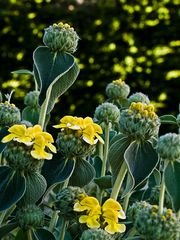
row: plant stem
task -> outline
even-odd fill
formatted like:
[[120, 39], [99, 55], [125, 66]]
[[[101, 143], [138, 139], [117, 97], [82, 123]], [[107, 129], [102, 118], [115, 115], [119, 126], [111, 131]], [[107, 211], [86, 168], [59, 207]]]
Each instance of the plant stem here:
[[162, 178], [160, 188], [159, 203], [159, 214], [162, 214], [163, 212], [164, 205], [165, 191], [165, 186], [164, 175], [164, 171], [167, 165], [167, 162], [164, 162], [163, 170], [162, 174]]
[[109, 141], [109, 130], [110, 128], [109, 123], [105, 125], [105, 136], [104, 151], [103, 161], [102, 165], [101, 176], [105, 176], [106, 171], [106, 167], [108, 155]]
[[53, 211], [52, 217], [49, 225], [49, 231], [53, 233], [55, 227], [58, 219], [58, 212], [57, 211]]
[[113, 187], [112, 189], [111, 198], [114, 198], [112, 199], [117, 200], [118, 195], [120, 190], [125, 176], [127, 171], [127, 166], [125, 161], [124, 161], [121, 166], [120, 170], [115, 182]]
[[30, 228], [27, 232], [27, 240], [33, 240], [32, 237], [31, 230]]
[[40, 124], [43, 130], [44, 128], [46, 118], [47, 110], [50, 97], [52, 88], [52, 86], [50, 85], [47, 91], [47, 93], [46, 98], [41, 107], [39, 119], [39, 126]]
[[125, 197], [123, 203], [123, 209], [125, 213], [127, 212], [128, 204], [129, 204], [129, 200], [132, 194], [132, 192], [129, 192]]
[[103, 160], [103, 144], [100, 142], [98, 142], [98, 154], [101, 160]]
[[60, 234], [60, 238], [58, 239], [63, 240], [64, 240], [65, 234], [66, 226], [68, 223], [68, 221], [64, 219], [62, 219], [62, 225]]

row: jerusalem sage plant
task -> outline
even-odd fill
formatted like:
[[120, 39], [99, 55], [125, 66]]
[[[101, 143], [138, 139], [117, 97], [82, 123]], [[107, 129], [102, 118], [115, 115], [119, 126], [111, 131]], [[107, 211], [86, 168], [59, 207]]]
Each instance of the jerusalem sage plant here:
[[59, 23], [46, 28], [43, 39], [44, 45], [37, 48], [33, 54], [33, 71], [25, 70], [14, 71], [19, 74], [31, 74], [35, 82], [35, 89], [27, 94], [24, 99], [25, 108], [21, 111], [11, 102], [11, 95], [6, 95], [7, 101], [3, 101], [3, 96], [0, 92], [0, 150], [1, 154], [0, 163], [0, 239], [57, 240], [120, 239], [177, 240], [180, 236], [180, 196], [179, 191], [180, 177], [180, 133], [168, 133], [159, 137], [159, 131], [161, 124], [173, 124], [180, 129], [180, 113], [177, 117], [170, 115], [158, 116], [148, 97], [142, 93], [130, 94], [130, 87], [123, 80], [119, 79], [108, 84], [106, 88], [107, 100], [95, 109], [94, 118], [89, 117], [65, 116], [61, 118], [57, 124], [53, 126], [57, 131], [56, 141], [51, 134], [46, 131], [56, 100], [75, 82], [79, 72], [79, 67], [72, 54], [76, 51], [79, 38], [74, 29], [67, 24]]

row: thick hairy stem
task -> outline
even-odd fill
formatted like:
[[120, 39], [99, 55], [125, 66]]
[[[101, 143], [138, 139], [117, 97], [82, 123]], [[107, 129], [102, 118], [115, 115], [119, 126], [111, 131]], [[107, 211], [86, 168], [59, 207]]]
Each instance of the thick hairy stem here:
[[105, 176], [106, 171], [106, 167], [108, 155], [109, 143], [109, 131], [110, 127], [109, 124], [110, 123], [106, 124], [105, 129], [105, 136], [104, 151], [103, 161], [102, 165], [101, 176]]
[[27, 231], [27, 240], [33, 240], [32, 237], [32, 233], [30, 229]]
[[59, 240], [64, 240], [66, 228], [67, 224], [68, 226], [68, 221], [64, 219], [62, 221], [62, 225], [61, 229], [60, 236]]

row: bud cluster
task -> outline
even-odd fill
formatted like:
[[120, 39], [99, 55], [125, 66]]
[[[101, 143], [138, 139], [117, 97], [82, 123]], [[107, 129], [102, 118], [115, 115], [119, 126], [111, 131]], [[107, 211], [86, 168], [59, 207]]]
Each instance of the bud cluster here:
[[38, 107], [38, 101], [39, 95], [39, 91], [31, 91], [25, 96], [24, 100], [24, 104], [28, 106], [34, 107]]
[[132, 102], [137, 102], [135, 103], [139, 102], [144, 103], [148, 105], [150, 104], [150, 100], [149, 100], [148, 96], [147, 96], [144, 94], [140, 92], [137, 92], [137, 93], [130, 95], [128, 99], [128, 103], [130, 106]]
[[115, 80], [111, 83], [108, 84], [106, 88], [106, 93], [108, 97], [108, 98], [113, 99], [119, 99], [123, 98], [121, 99], [127, 98], [128, 94], [129, 96], [130, 89], [129, 85], [128, 85], [123, 81], [120, 79], [119, 80]]
[[98, 240], [96, 239], [101, 240], [113, 240], [115, 239], [113, 235], [111, 235], [104, 230], [102, 229], [98, 229], [94, 228], [96, 229], [91, 229], [85, 230], [82, 234], [80, 238], [80, 240]]

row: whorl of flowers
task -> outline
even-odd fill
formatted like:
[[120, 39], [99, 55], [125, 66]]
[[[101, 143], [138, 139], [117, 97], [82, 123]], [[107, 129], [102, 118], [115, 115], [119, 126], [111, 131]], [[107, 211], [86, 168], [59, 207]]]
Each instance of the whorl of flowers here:
[[93, 122], [92, 118], [88, 117], [87, 117], [83, 119], [82, 117], [64, 116], [66, 117], [61, 118], [59, 124], [54, 126], [56, 128], [61, 128], [62, 131], [66, 131], [67, 133], [72, 134], [80, 138], [87, 143], [91, 145], [93, 145], [97, 143], [99, 141], [102, 143], [104, 143], [103, 139], [99, 136], [104, 132], [102, 132], [102, 128], [97, 124]]
[[128, 99], [128, 103], [130, 106], [132, 102], [141, 102], [149, 105], [150, 104], [150, 100], [149, 100], [148, 96], [140, 92], [136, 92], [138, 93], [135, 93], [129, 96]]
[[159, 138], [157, 144], [157, 151], [162, 159], [170, 161], [180, 161], [180, 134], [172, 133], [167, 133]]
[[160, 121], [157, 115], [154, 110], [154, 106], [151, 104], [147, 104], [139, 102], [133, 102], [128, 109], [126, 109], [121, 112], [119, 124], [120, 124], [120, 131], [125, 134], [129, 135], [135, 138], [146, 139], [148, 139], [158, 134], [160, 123]]
[[111, 198], [106, 200], [102, 206], [100, 205], [98, 200], [94, 197], [86, 196], [81, 201], [77, 201], [74, 206], [74, 211], [79, 212], [83, 212], [83, 215], [80, 216], [79, 221], [80, 223], [84, 223], [90, 228], [104, 228], [105, 231], [111, 234], [113, 234], [117, 232], [122, 233], [126, 230], [126, 228], [124, 224], [117, 223], [119, 219], [125, 219], [126, 217], [124, 212], [121, 206], [118, 202]]
[[25, 127], [27, 126], [23, 124], [21, 125], [14, 125], [7, 130], [11, 133], [2, 139], [2, 142], [5, 143], [12, 141], [14, 141], [25, 144], [27, 146], [31, 146], [31, 156], [36, 159], [52, 159], [52, 154], [48, 152], [46, 152], [46, 148], [47, 148], [54, 153], [56, 153], [56, 149], [54, 145], [52, 144], [54, 141], [52, 136], [48, 133], [43, 131], [40, 125], [36, 125], [32, 127]]
[[64, 24], [61, 22], [57, 24], [54, 24], [45, 29], [44, 38], [43, 36], [43, 41], [46, 46], [50, 48], [50, 50], [54, 52], [59, 51], [73, 53], [76, 51], [78, 43], [79, 37], [73, 27], [70, 27], [70, 25], [66, 23], [67, 24]]

